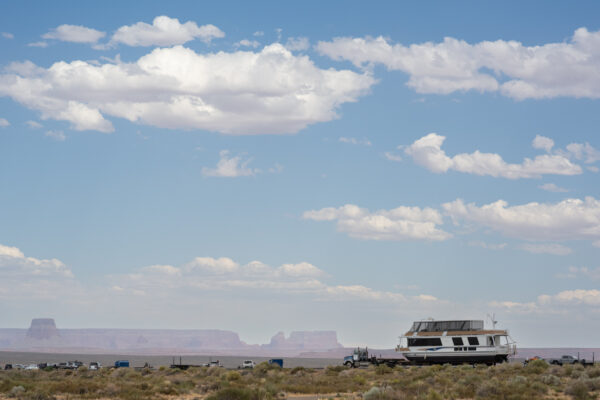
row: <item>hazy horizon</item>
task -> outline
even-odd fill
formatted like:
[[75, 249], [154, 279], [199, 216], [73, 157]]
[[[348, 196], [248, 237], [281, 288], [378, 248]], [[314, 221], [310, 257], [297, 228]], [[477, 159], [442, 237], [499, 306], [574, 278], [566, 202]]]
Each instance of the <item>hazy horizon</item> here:
[[225, 1], [211, 4], [192, 1], [125, 3], [9, 1], [3, 3], [0, 19], [0, 311], [2, 327], [28, 327], [32, 317], [54, 317], [58, 328], [219, 329], [234, 331], [247, 343], [266, 343], [278, 331], [335, 331], [343, 345], [394, 348], [415, 319], [482, 319], [490, 327], [488, 313], [523, 347], [599, 347], [600, 263], [600, 27], [597, 2], [410, 3], [343, 1], [290, 3]]

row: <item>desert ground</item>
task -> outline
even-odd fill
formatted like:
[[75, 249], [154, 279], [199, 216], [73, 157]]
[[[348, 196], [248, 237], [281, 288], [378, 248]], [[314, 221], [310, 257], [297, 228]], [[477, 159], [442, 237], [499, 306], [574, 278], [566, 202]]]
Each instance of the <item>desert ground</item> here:
[[553, 366], [540, 359], [525, 365], [518, 363], [506, 363], [493, 366], [451, 366], [401, 367], [373, 366], [363, 369], [350, 369], [340, 366], [331, 366], [320, 370], [302, 367], [287, 368], [261, 363], [253, 369], [236, 370], [214, 367], [191, 368], [185, 371], [163, 367], [157, 369], [105, 368], [94, 372], [83, 367], [77, 370], [0, 371], [0, 398], [33, 399], [202, 399], [218, 400], [309, 399], [567, 399], [595, 399], [600, 392], [600, 365], [586, 367], [579, 365]]

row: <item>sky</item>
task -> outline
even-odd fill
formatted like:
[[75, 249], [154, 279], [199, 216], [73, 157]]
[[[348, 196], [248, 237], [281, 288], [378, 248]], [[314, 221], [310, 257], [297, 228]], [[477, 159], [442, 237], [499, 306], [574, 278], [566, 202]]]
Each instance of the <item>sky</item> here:
[[600, 27], [598, 2], [368, 2], [353, 1], [257, 2], [138, 2], [4, 1], [0, 17], [0, 311], [2, 327], [27, 327], [33, 317], [53, 317], [59, 328], [142, 328], [231, 329], [248, 343], [266, 343], [277, 331], [335, 330], [342, 344], [393, 347], [415, 319], [495, 319], [523, 347], [599, 347], [600, 265]]

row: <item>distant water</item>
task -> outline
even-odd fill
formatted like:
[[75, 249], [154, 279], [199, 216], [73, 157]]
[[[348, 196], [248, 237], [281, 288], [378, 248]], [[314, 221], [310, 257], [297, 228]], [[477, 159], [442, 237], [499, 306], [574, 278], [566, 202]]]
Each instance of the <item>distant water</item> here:
[[[154, 367], [168, 366], [174, 362], [178, 364], [180, 360], [179, 356], [168, 356], [118, 355], [102, 354], [98, 355], [84, 354], [62, 354], [27, 352], [14, 352], [0, 351], [0, 367], [3, 369], [5, 364], [20, 364], [57, 363], [77, 360], [82, 362], [87, 365], [92, 361], [99, 362], [104, 366], [112, 366], [116, 360], [129, 360], [132, 367], [142, 367], [146, 363]], [[192, 364], [197, 365], [219, 360], [225, 368], [237, 368], [245, 360], [252, 360], [257, 363], [267, 361], [271, 358], [279, 358], [277, 357], [247, 357], [225, 356], [205, 356], [191, 355], [181, 357], [181, 364]], [[342, 365], [343, 358], [336, 359], [332, 358], [305, 358], [279, 357], [284, 359], [284, 367], [295, 367], [300, 366], [308, 368], [322, 368], [332, 365]]]

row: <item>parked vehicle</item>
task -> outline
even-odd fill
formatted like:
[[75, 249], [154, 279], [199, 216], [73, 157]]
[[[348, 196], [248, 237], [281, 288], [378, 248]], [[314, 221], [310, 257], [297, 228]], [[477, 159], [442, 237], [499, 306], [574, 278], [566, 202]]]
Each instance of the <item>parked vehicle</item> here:
[[593, 363], [594, 362], [585, 361], [587, 360], [583, 359], [576, 358], [570, 355], [564, 355], [559, 358], [555, 358], [547, 359], [546, 360], [549, 364], [558, 365], [567, 365], [580, 364], [585, 366], [586, 365], [592, 365]]
[[31, 364], [27, 366], [23, 369], [28, 370], [39, 370], [39, 368], [37, 364]]
[[5, 365], [4, 369], [7, 370], [12, 370], [13, 368], [12, 364], [5, 364]]
[[129, 368], [130, 366], [129, 360], [117, 360], [119, 361], [115, 361], [114, 366], [116, 368]]
[[221, 361], [217, 360], [215, 361], [211, 361], [204, 365], [210, 368], [215, 367], [221, 367], [222, 369], [223, 365], [219, 362]]
[[267, 362], [270, 364], [280, 365], [279, 366], [279, 367], [283, 367], [283, 359], [271, 359]]
[[244, 360], [240, 366], [237, 368], [242, 369], [251, 369], [255, 367], [255, 362], [252, 360]]
[[90, 362], [89, 366], [89, 370], [99, 370], [101, 368], [101, 364], [98, 362]]
[[370, 355], [367, 348], [358, 348], [354, 350], [352, 355], [344, 357], [344, 365], [352, 368], [365, 367], [371, 365], [386, 365], [392, 367], [402, 364], [408, 364], [408, 361], [404, 359], [394, 358], [386, 358], [378, 357], [374, 355]]

